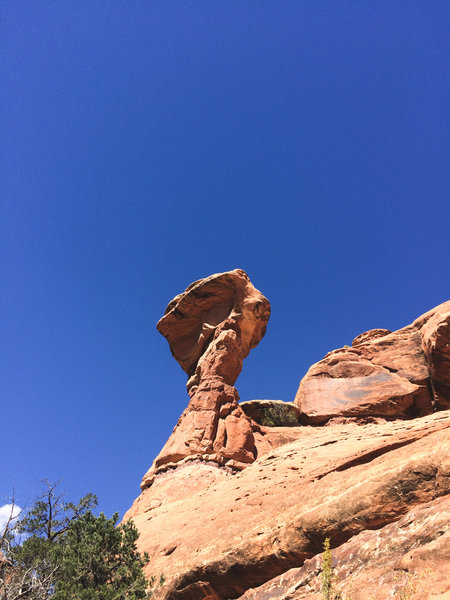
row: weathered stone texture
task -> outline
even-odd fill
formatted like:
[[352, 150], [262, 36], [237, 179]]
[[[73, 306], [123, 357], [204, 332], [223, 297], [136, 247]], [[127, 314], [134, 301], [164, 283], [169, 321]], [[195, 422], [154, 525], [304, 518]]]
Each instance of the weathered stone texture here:
[[[138, 548], [150, 554], [148, 573], [152, 575], [163, 573], [168, 579], [156, 598], [190, 600], [209, 598], [227, 600], [238, 596], [320, 553], [324, 536], [330, 536], [335, 546], [339, 546], [362, 531], [380, 528], [397, 520], [416, 506], [448, 494], [450, 490], [450, 467], [448, 450], [450, 442], [450, 411], [442, 411], [434, 415], [413, 419], [363, 425], [350, 422], [322, 427], [298, 427], [298, 439], [270, 451], [237, 474], [203, 463], [188, 463], [182, 468], [157, 476], [152, 486], [144, 490], [125, 517], [133, 519], [140, 532]], [[199, 476], [199, 487], [190, 489]]]
[[[363, 531], [332, 551], [332, 562], [335, 579], [334, 590], [340, 593], [342, 598], [354, 600], [386, 600], [392, 598], [399, 600], [444, 600], [450, 598], [450, 496], [445, 496], [414, 507], [397, 521], [376, 530]], [[306, 560], [301, 567], [291, 569], [257, 588], [248, 590], [238, 600], [323, 600], [321, 589], [322, 554], [318, 554], [311, 559]]]
[[[450, 302], [442, 304], [399, 331], [372, 330], [356, 337], [352, 346], [333, 351], [311, 368], [301, 382], [295, 404], [272, 401], [252, 401], [240, 406], [234, 383], [247, 353], [262, 337], [269, 314], [269, 305], [240, 270], [197, 281], [171, 303], [158, 327], [168, 339], [173, 353], [188, 374], [189, 403], [170, 438], [144, 479], [142, 492], [124, 518], [133, 519], [139, 531], [138, 549], [150, 553], [147, 575], [166, 576], [165, 584], [153, 593], [156, 600], [320, 600], [320, 568], [323, 539], [331, 537], [339, 590], [350, 600], [381, 600], [407, 598], [411, 600], [450, 600], [449, 496], [450, 490]], [[276, 427], [260, 424], [269, 409], [283, 416]], [[282, 419], [292, 413], [301, 422], [287, 426]]]
[[169, 304], [162, 319], [157, 323], [157, 328], [168, 340], [172, 354], [189, 376], [187, 385], [190, 401], [180, 418], [172, 434], [142, 481], [142, 489], [151, 485], [158, 470], [171, 467], [178, 462], [200, 458], [237, 469], [242, 468], [253, 461], [257, 454], [254, 435], [260, 429], [245, 414], [238, 403], [239, 395], [233, 386], [242, 368], [243, 360], [258, 343], [264, 335], [270, 314], [270, 303], [251, 283], [246, 273], [240, 269], [224, 273], [216, 274], [191, 284], [185, 292], [175, 297]]
[[333, 417], [395, 417], [408, 418], [432, 413], [436, 409], [450, 407], [450, 314], [450, 302], [446, 302], [416, 320], [413, 324], [394, 332], [386, 330], [372, 330], [356, 337], [351, 348], [347, 346], [329, 353], [320, 361], [312, 366], [301, 381], [295, 400], [300, 409], [300, 419], [303, 423], [322, 424]]

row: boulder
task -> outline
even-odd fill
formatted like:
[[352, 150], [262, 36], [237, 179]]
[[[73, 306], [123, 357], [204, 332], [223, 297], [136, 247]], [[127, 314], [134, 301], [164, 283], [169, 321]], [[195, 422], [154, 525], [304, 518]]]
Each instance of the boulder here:
[[363, 333], [354, 339], [351, 347], [347, 346], [329, 353], [320, 361], [312, 366], [301, 381], [295, 400], [300, 409], [300, 419], [303, 423], [322, 424], [334, 417], [357, 418], [361, 417], [410, 418], [420, 415], [430, 414], [436, 409], [450, 407], [450, 348], [450, 302], [446, 302], [416, 320], [413, 324], [394, 332], [378, 329]]
[[[247, 274], [243, 270], [237, 269], [229, 272], [215, 274], [191, 284], [183, 293], [176, 296], [168, 305], [163, 316], [157, 324], [157, 329], [167, 340], [174, 357], [189, 376], [193, 375], [199, 365], [199, 360], [202, 356], [203, 369], [197, 375], [197, 379], [201, 379], [213, 368], [219, 364], [224, 368], [221, 374], [231, 386], [236, 380], [242, 367], [242, 359], [246, 357], [251, 349], [257, 345], [264, 335], [270, 314], [270, 303], [251, 283]], [[211, 361], [210, 352], [205, 356], [206, 351], [217, 334], [227, 330], [237, 333], [236, 342], [236, 360], [230, 360], [234, 357], [227, 356], [226, 361]]]

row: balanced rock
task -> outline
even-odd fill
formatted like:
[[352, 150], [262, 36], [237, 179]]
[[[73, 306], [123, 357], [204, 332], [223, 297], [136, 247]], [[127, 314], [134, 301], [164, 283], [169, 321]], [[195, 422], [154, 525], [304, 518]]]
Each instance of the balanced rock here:
[[172, 353], [189, 377], [187, 386], [190, 402], [180, 418], [172, 434], [142, 481], [142, 489], [151, 485], [156, 473], [177, 465], [182, 461], [200, 459], [213, 462], [239, 470], [254, 460], [256, 456], [254, 432], [259, 428], [245, 414], [238, 404], [239, 396], [233, 385], [241, 371], [243, 360], [258, 343], [264, 335], [270, 314], [270, 303], [251, 283], [245, 271], [238, 270], [217, 274], [195, 282], [168, 304], [164, 315], [157, 325], [157, 329], [168, 341]]
[[[449, 344], [450, 302], [442, 304], [399, 331], [373, 330], [356, 337], [352, 346], [332, 352], [308, 371], [301, 384], [295, 404], [259, 400], [240, 404], [233, 384], [249, 351], [262, 337], [269, 313], [268, 301], [252, 286], [243, 271], [233, 271], [199, 281], [173, 301], [158, 326], [169, 341], [173, 353], [188, 374], [189, 405], [143, 483], [143, 490], [123, 519], [133, 519], [140, 534], [137, 543], [138, 550], [149, 554], [146, 576], [165, 576], [164, 584], [153, 590], [155, 600], [320, 600], [323, 540], [330, 537], [339, 592], [353, 600], [415, 597], [410, 590], [423, 600], [448, 600], [450, 596], [449, 558], [450, 438], [450, 363]], [[266, 414], [282, 415], [282, 421], [271, 426], [260, 424]], [[289, 424], [284, 420], [289, 412], [299, 417], [299, 424]]]
[[425, 314], [408, 326], [395, 332], [379, 329], [369, 331], [356, 337], [352, 345], [331, 352], [323, 359], [312, 366], [301, 381], [295, 400], [300, 409], [300, 418], [303, 423], [318, 424], [324, 423], [333, 417], [359, 417], [408, 418], [432, 413], [436, 408], [450, 408], [450, 388], [448, 384], [450, 377], [450, 302], [446, 302]]

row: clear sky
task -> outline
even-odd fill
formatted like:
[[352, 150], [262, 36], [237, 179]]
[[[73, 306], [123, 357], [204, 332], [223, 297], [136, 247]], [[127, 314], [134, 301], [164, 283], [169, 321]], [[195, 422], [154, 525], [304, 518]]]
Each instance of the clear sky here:
[[1, 437], [0, 506], [14, 487], [21, 505], [39, 493], [39, 478], [62, 479], [71, 500], [95, 491], [106, 514], [123, 513], [138, 494], [140, 479], [168, 437], [187, 402], [186, 377], [155, 327], [168, 302], [191, 282], [216, 272], [242, 267], [273, 304], [266, 337], [245, 361], [237, 386], [242, 400], [257, 398], [293, 400], [298, 384], [310, 365], [365, 330], [376, 327], [398, 329], [450, 296], [449, 129], [449, 3], [437, 1], [311, 1], [67, 0], [63, 2], [4, 0], [0, 8], [1, 217], [0, 222], [1, 310]]

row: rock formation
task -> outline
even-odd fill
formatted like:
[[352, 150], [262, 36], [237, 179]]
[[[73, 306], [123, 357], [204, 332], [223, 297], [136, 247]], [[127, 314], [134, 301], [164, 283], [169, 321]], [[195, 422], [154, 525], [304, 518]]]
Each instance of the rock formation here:
[[410, 325], [393, 333], [387, 330], [375, 329], [359, 335], [353, 340], [352, 347], [347, 346], [329, 353], [325, 358], [311, 367], [301, 382], [295, 400], [300, 409], [300, 420], [304, 423], [321, 424], [333, 417], [409, 417], [431, 414], [435, 409], [450, 408], [450, 302], [446, 302], [422, 316]]
[[240, 269], [228, 272], [217, 274], [195, 282], [170, 302], [157, 326], [158, 331], [168, 340], [172, 354], [189, 377], [187, 386], [190, 402], [180, 418], [172, 434], [141, 483], [143, 489], [152, 484], [155, 474], [176, 465], [181, 461], [200, 459], [217, 463], [233, 469], [241, 469], [256, 458], [254, 431], [260, 431], [245, 414], [238, 404], [239, 396], [233, 385], [241, 371], [243, 360], [258, 343], [264, 335], [270, 314], [270, 303], [251, 283], [246, 273]]
[[[333, 552], [334, 575], [336, 579], [335, 589], [341, 596], [352, 600], [385, 599], [409, 600], [427, 598], [444, 600], [450, 596], [445, 590], [450, 589], [450, 531], [449, 527], [450, 507], [450, 497], [444, 496], [430, 502], [417, 505], [397, 521], [375, 530], [366, 530], [352, 537]], [[241, 596], [239, 600], [260, 600], [265, 597], [274, 600], [307, 600], [324, 597], [320, 594], [321, 582], [321, 554], [317, 555], [303, 563], [302, 567], [292, 569]]]
[[[124, 518], [133, 519], [140, 533], [138, 548], [149, 553], [148, 575], [165, 575], [165, 583], [153, 593], [156, 600], [320, 600], [321, 547], [326, 536], [331, 539], [338, 589], [353, 600], [378, 600], [397, 599], [444, 600], [450, 598], [450, 538], [449, 521], [450, 463], [450, 372], [450, 302], [444, 303], [397, 332], [377, 329], [357, 336], [352, 345], [330, 353], [310, 369], [301, 382], [295, 405], [282, 410], [278, 401], [252, 401], [240, 413], [235, 393], [229, 390], [242, 365], [242, 359], [262, 335], [264, 318], [243, 318], [239, 303], [224, 301], [215, 318], [205, 319], [203, 308], [195, 307], [183, 312], [183, 293], [168, 306], [168, 316], [177, 306], [182, 313], [195, 314], [198, 324], [175, 333], [176, 313], [158, 325], [169, 340], [172, 351], [189, 376], [190, 403], [172, 436], [188, 442], [187, 450], [174, 453], [177, 441], [164, 448], [152, 471], [152, 485], [146, 485]], [[216, 442], [221, 425], [229, 416], [248, 424], [251, 435], [239, 437], [249, 456], [234, 446], [232, 457]], [[299, 417], [300, 423], [288, 426], [259, 426], [269, 409]], [[236, 271], [203, 280], [184, 292], [189, 296], [189, 291], [204, 283], [225, 277], [228, 282], [242, 279], [251, 286], [243, 272]], [[214, 343], [231, 329], [223, 326], [233, 314], [233, 345]], [[241, 298], [261, 298], [252, 286]], [[203, 322], [212, 326], [215, 332], [203, 335]], [[269, 308], [262, 299], [263, 304], [266, 323]], [[224, 402], [215, 399], [222, 394], [230, 399]], [[240, 347], [242, 337], [252, 341]]]

